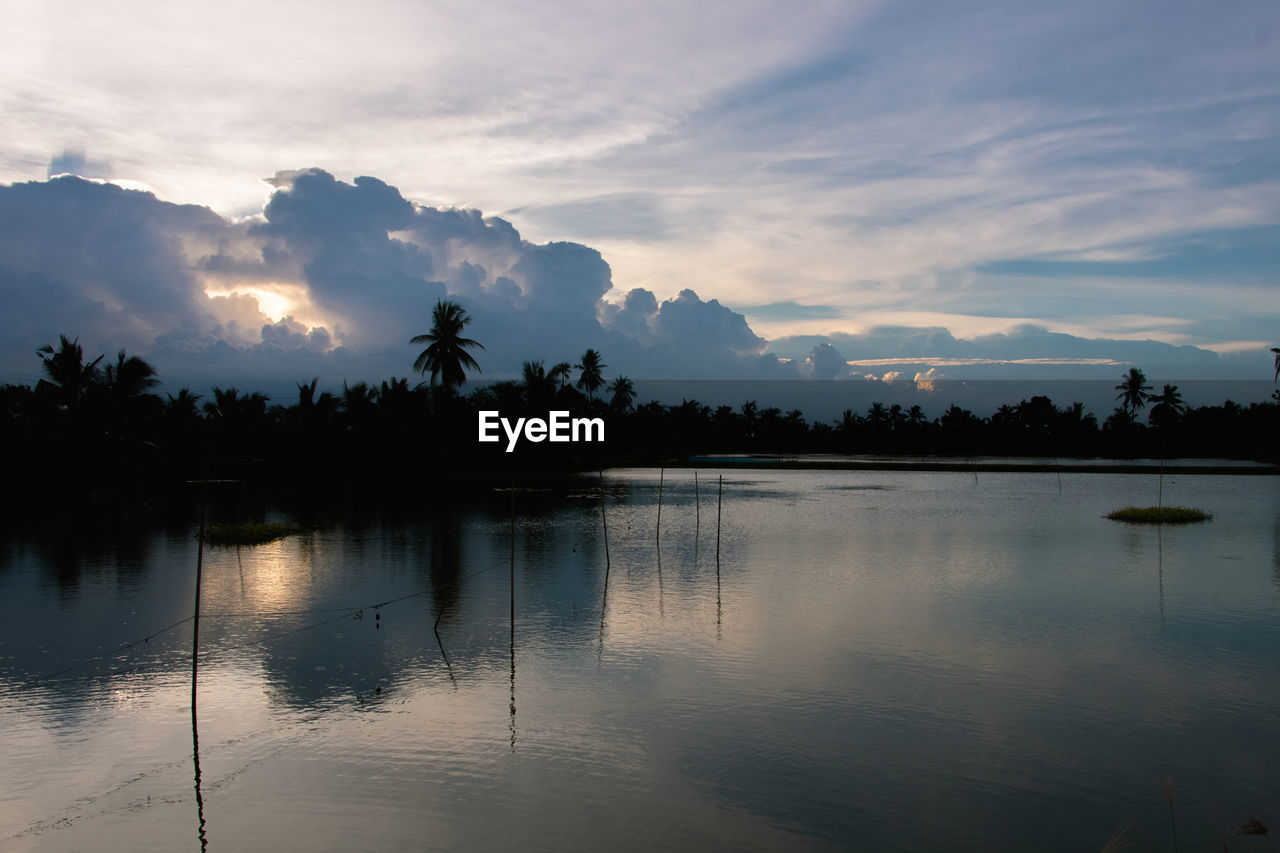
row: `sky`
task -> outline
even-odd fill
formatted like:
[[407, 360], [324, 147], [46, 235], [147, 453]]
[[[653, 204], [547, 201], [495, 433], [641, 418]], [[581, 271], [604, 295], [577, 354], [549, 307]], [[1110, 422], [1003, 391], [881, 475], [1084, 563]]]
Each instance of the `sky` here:
[[609, 369], [639, 379], [1117, 377], [1134, 364], [1154, 378], [1269, 380], [1280, 332], [1280, 6], [1272, 0], [1229, 2], [750, 2], [673, 3], [243, 2], [18, 0], [8, 5], [0, 59], [0, 297], [0, 382], [33, 382], [40, 374], [35, 348], [67, 333], [94, 354], [123, 348], [152, 360], [168, 387], [180, 384], [278, 388], [319, 376], [323, 385], [408, 375], [436, 299], [454, 298], [470, 313], [484, 379], [516, 376], [523, 360], [576, 361], [588, 346], [601, 350]]

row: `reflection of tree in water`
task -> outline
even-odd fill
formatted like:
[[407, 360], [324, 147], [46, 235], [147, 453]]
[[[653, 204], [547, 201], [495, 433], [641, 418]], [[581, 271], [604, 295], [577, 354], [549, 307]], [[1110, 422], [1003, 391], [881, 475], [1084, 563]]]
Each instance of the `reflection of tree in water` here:
[[145, 560], [149, 549], [148, 534], [143, 528], [122, 527], [109, 536], [99, 534], [93, 530], [82, 530], [75, 524], [58, 530], [38, 531], [29, 542], [37, 552], [43, 582], [57, 589], [63, 596], [77, 593], [84, 577], [96, 578], [112, 577], [118, 587], [132, 586], [145, 572]]

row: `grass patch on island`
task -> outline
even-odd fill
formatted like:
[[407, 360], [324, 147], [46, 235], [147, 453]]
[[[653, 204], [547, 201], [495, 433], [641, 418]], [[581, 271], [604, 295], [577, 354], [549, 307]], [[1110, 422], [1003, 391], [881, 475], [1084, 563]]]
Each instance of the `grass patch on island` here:
[[250, 522], [216, 524], [209, 526], [205, 531], [205, 540], [208, 544], [216, 546], [239, 546], [264, 544], [300, 532], [300, 527], [290, 524]]
[[1160, 524], [1179, 524], [1200, 522], [1212, 519], [1212, 515], [1193, 507], [1166, 506], [1168, 507], [1128, 507], [1111, 512], [1106, 516], [1110, 519], [1133, 523]]

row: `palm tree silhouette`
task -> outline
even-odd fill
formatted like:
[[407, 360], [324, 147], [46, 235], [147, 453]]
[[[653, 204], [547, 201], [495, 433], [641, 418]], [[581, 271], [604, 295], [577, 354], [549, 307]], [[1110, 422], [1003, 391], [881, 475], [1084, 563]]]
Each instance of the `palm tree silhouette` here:
[[1175, 385], [1165, 384], [1160, 395], [1146, 395], [1153, 405], [1148, 417], [1150, 423], [1159, 428], [1161, 439], [1161, 462], [1158, 492], [1158, 506], [1163, 507], [1163, 471], [1166, 452], [1167, 429], [1184, 415], [1188, 407]]
[[1160, 395], [1147, 395], [1147, 398], [1153, 405], [1148, 417], [1151, 424], [1164, 428], [1175, 422], [1186, 412], [1188, 407], [1176, 385], [1165, 384]]
[[[1273, 383], [1280, 383], [1280, 347], [1273, 347], [1270, 351], [1275, 355], [1275, 373], [1273, 379]], [[1272, 391], [1272, 398], [1280, 403], [1280, 387]]]
[[98, 365], [105, 356], [100, 356], [85, 366], [83, 351], [78, 344], [78, 338], [69, 341], [64, 335], [60, 335], [60, 345], [57, 351], [50, 345], [41, 346], [37, 351], [48, 379], [39, 382], [36, 391], [41, 392], [41, 385], [55, 389], [60, 403], [69, 408], [77, 408], [87, 391], [98, 384], [101, 378]]
[[1122, 408], [1130, 414], [1134, 415], [1145, 406], [1151, 386], [1146, 384], [1146, 377], [1141, 370], [1131, 367], [1115, 390], [1122, 392], [1115, 398], [1122, 401]]
[[603, 387], [605, 383], [601, 372], [607, 365], [602, 362], [601, 354], [590, 348], [583, 354], [581, 363], [575, 366], [581, 371], [576, 387], [587, 392], [589, 398], [594, 399], [594, 392]]
[[157, 371], [153, 366], [138, 356], [127, 356], [125, 350], [118, 351], [117, 362], [106, 366], [105, 371], [105, 383], [117, 399], [135, 398], [145, 394], [160, 382], [155, 378]]
[[618, 411], [628, 411], [632, 406], [635, 396], [633, 382], [629, 377], [619, 375], [606, 389], [611, 395], [611, 406]]
[[547, 371], [547, 378], [554, 383], [561, 389], [567, 386], [572, 368], [574, 367], [568, 362], [559, 362]]
[[470, 323], [471, 319], [461, 306], [454, 302], [441, 299], [437, 301], [432, 314], [432, 327], [430, 332], [412, 338], [410, 344], [428, 343], [427, 348], [422, 351], [414, 362], [414, 370], [426, 375], [429, 371], [433, 386], [440, 377], [445, 387], [460, 387], [466, 380], [464, 367], [480, 372], [480, 366], [466, 350], [471, 347], [485, 348], [476, 341], [462, 336], [463, 328]]
[[522, 382], [525, 400], [531, 409], [542, 409], [548, 406], [555, 394], [556, 386], [551, 374], [547, 372], [542, 361], [524, 361], [522, 365]]

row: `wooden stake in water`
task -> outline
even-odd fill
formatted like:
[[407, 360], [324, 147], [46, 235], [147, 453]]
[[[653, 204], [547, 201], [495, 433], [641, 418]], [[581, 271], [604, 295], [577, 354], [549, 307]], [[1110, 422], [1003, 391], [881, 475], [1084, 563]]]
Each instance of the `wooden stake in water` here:
[[195, 584], [193, 624], [192, 657], [192, 679], [191, 706], [193, 719], [196, 712], [197, 700], [198, 646], [202, 578], [203, 550], [207, 511], [208, 480], [206, 475], [203, 487], [200, 522], [198, 536], [197, 569]]
[[695, 470], [695, 529], [697, 530], [700, 526], [700, 501], [698, 477], [698, 472]]
[[698, 481], [698, 474], [695, 470], [695, 545], [694, 560], [696, 565], [698, 554], [698, 550], [700, 534], [700, 501]]
[[206, 467], [205, 477], [202, 489], [201, 512], [198, 539], [197, 571], [195, 585], [193, 624], [191, 696], [191, 711], [193, 750], [194, 784], [198, 818], [198, 835], [201, 851], [207, 850], [207, 840], [204, 815], [198, 740], [197, 702], [198, 645], [203, 559], [203, 547], [207, 515], [208, 471]]
[[516, 713], [515, 692], [516, 663], [515, 656], [515, 581], [514, 577], [515, 555], [515, 499], [514, 480], [510, 484], [510, 668], [510, 711], [511, 751], [515, 751], [516, 735], [515, 717]]
[[716, 557], [717, 567], [719, 566], [720, 554], [720, 537], [722, 509], [723, 477], [721, 474], [719, 478], [717, 516], [716, 545]]
[[604, 580], [602, 602], [600, 614], [599, 642], [598, 653], [598, 663], [602, 662], [603, 643], [607, 608], [607, 599], [610, 571], [610, 566], [604, 496], [604, 484], [602, 470], [600, 470], [600, 501], [602, 524], [604, 531], [606, 559], [606, 574]]
[[603, 474], [601, 469], [600, 474], [600, 506], [606, 558], [606, 568], [608, 572], [610, 563], [607, 524], [607, 520], [605, 511], [604, 488]]
[[660, 548], [660, 534], [661, 516], [664, 476], [664, 468], [660, 466], [660, 478], [657, 507], [657, 521], [655, 533], [655, 540]]

